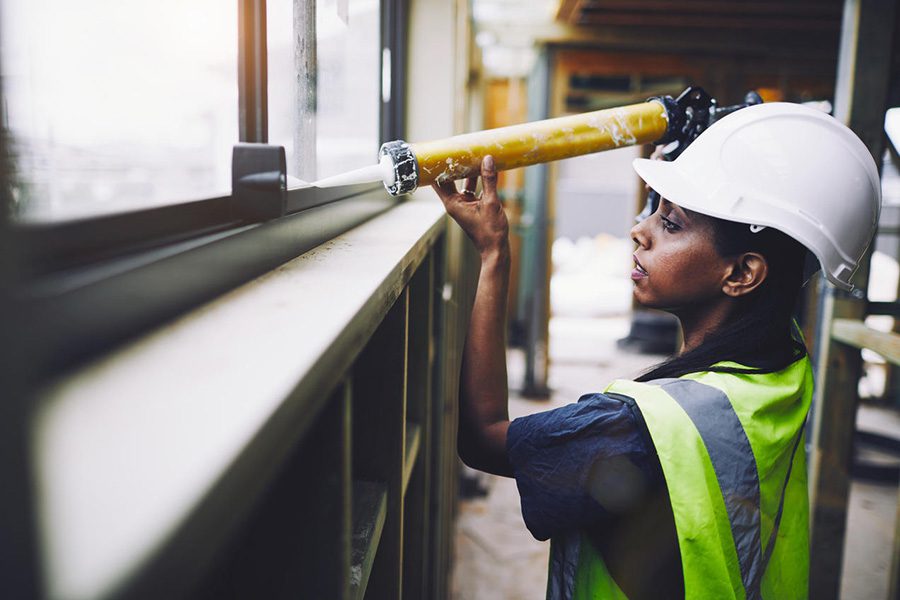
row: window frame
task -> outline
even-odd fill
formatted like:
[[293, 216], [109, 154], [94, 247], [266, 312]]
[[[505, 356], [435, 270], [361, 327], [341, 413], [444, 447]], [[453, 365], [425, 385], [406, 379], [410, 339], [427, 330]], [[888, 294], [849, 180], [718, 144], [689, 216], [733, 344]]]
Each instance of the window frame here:
[[[403, 201], [389, 196], [379, 184], [362, 184], [325, 189], [309, 188], [287, 189], [282, 173], [279, 208], [276, 215], [259, 216], [242, 209], [248, 201], [233, 189], [231, 195], [127, 212], [53, 223], [11, 222], [8, 233], [15, 259], [11, 269], [11, 310], [29, 325], [29, 332], [15, 341], [29, 361], [28, 382], [30, 387], [109, 350], [124, 341], [160, 325], [256, 277], [375, 216]], [[238, 96], [239, 142], [265, 145], [268, 138], [266, 0], [238, 0]], [[378, 97], [381, 141], [402, 137], [405, 100], [405, 68], [408, 0], [380, 0], [380, 48], [390, 48], [391, 100]], [[295, 8], [315, 9], [314, 0], [293, 0]]]

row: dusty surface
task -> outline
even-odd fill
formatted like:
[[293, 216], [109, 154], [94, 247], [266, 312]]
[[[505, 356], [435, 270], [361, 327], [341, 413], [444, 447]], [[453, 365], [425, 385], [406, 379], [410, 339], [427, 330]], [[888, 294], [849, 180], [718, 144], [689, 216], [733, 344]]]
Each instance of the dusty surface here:
[[[522, 521], [515, 481], [479, 474], [479, 483], [490, 491], [486, 497], [461, 502], [456, 541], [452, 594], [453, 600], [539, 600], [544, 598], [549, 544], [533, 540]], [[615, 340], [627, 334], [627, 321], [623, 319], [555, 319], [551, 326], [551, 351], [553, 359], [550, 372], [551, 399], [543, 401], [526, 400], [516, 395], [515, 389], [521, 385], [522, 357], [515, 350], [510, 353], [511, 417], [519, 416], [552, 408], [576, 401], [581, 394], [600, 390], [614, 377], [630, 377], [661, 358], [624, 353], [615, 348]], [[841, 598], [845, 600], [863, 600], [884, 598], [886, 594], [897, 501], [896, 487], [858, 482], [852, 486]], [[900, 420], [895, 412], [863, 407], [859, 421], [867, 428], [900, 435]]]

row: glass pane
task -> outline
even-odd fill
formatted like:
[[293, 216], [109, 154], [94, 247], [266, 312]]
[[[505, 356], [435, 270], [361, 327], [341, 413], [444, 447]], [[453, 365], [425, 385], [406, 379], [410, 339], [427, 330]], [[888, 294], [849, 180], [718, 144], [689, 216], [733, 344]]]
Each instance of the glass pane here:
[[237, 61], [237, 14], [235, 4], [211, 0], [157, 0], [150, 2], [134, 0], [6, 0], [3, 5], [0, 58], [6, 114], [17, 169], [15, 189], [19, 217], [30, 220], [59, 220], [129, 210], [229, 194], [231, 148], [238, 138]]
[[[269, 144], [284, 146], [286, 153], [287, 169], [290, 176], [310, 181], [315, 179], [314, 143], [315, 77], [314, 67], [315, 59], [314, 46], [307, 48], [305, 44], [315, 44], [306, 32], [307, 28], [313, 30], [313, 25], [308, 23], [307, 12], [314, 16], [314, 0], [267, 0], [267, 55]], [[310, 73], [306, 73], [305, 64], [310, 64], [314, 70]]]
[[379, 0], [319, 0], [312, 9], [311, 0], [269, 0], [268, 5], [269, 142], [286, 148], [289, 175], [306, 180], [313, 180], [374, 163], [378, 152], [381, 87], [380, 8]]
[[379, 145], [380, 69], [380, 13], [378, 0], [351, 0], [347, 8], [347, 0], [324, 0], [317, 3], [317, 107], [316, 140], [318, 169], [317, 176], [321, 178], [375, 163]]

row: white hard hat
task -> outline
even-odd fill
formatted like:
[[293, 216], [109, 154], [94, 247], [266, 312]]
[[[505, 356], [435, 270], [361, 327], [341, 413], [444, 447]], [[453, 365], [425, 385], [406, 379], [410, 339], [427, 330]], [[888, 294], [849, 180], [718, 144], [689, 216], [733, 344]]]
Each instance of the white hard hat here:
[[881, 207], [881, 186], [876, 164], [864, 143], [848, 128], [832, 117], [815, 109], [791, 103], [769, 103], [747, 107], [722, 118], [701, 135], [673, 162], [636, 159], [633, 166], [642, 179], [663, 197], [680, 206], [703, 214], [728, 220], [777, 229], [801, 243], [817, 257], [828, 280], [844, 290], [851, 290], [850, 278], [875, 234]]

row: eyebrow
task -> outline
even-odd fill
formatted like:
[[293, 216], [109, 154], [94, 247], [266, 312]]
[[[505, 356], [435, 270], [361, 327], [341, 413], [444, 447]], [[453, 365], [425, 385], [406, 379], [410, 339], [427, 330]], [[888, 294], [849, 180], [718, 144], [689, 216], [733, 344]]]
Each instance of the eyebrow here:
[[665, 198], [661, 197], [660, 200], [660, 205], [670, 210], [678, 209], [680, 215], [682, 215], [686, 221], [690, 221], [691, 216], [689, 211], [683, 208], [678, 205], [671, 202]]

